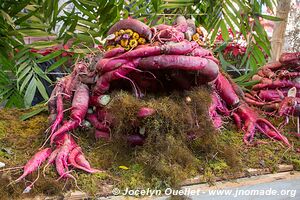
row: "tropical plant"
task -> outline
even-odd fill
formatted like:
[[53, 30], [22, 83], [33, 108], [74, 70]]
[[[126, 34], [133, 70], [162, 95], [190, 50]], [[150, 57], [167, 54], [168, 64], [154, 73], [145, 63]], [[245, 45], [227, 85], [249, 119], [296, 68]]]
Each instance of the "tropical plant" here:
[[[205, 27], [210, 34], [210, 43], [214, 45], [215, 37], [221, 32], [224, 42], [213, 49], [222, 57], [222, 51], [231, 40], [228, 33], [228, 28], [242, 33], [247, 42], [246, 52], [242, 58], [241, 64], [246, 70], [246, 74], [235, 80], [242, 84], [247, 78], [266, 62], [265, 55], [270, 55], [270, 45], [266, 32], [258, 19], [263, 18], [273, 20], [279, 20], [274, 17], [263, 15], [260, 10], [263, 4], [273, 9], [274, 0], [146, 0], [138, 0], [134, 1], [124, 0], [69, 0], [65, 1], [59, 0], [2, 0], [0, 6], [0, 101], [5, 101], [7, 106], [26, 107], [30, 106], [36, 93], [40, 93], [46, 101], [48, 97], [47, 91], [42, 83], [46, 81], [52, 83], [48, 76], [51, 71], [62, 65], [66, 65], [68, 70], [67, 60], [73, 59], [73, 64], [77, 58], [90, 52], [97, 51], [96, 47], [102, 44], [105, 35], [110, 26], [120, 19], [130, 17], [137, 18], [150, 25], [161, 23], [168, 23], [180, 14], [195, 19], [196, 24]], [[26, 45], [23, 38], [28, 36], [42, 37], [55, 36], [53, 41], [41, 41]], [[45, 71], [39, 69], [39, 63], [53, 59], [57, 61]], [[221, 59], [224, 70], [234, 66], [227, 61]], [[37, 54], [37, 50], [48, 48], [47, 55]], [[73, 41], [66, 46], [56, 47], [62, 43], [66, 43], [71, 39]]]

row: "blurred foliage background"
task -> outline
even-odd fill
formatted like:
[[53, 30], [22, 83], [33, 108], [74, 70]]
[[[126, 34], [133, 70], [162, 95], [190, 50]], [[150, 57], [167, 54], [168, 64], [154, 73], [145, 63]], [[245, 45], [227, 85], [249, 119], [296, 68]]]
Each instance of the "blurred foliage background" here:
[[[62, 67], [59, 72], [68, 73], [71, 69], [73, 64], [78, 58], [83, 56], [87, 53], [100, 50], [96, 47], [101, 44], [109, 28], [118, 20], [129, 17], [136, 18], [151, 26], [162, 23], [172, 23], [177, 15], [183, 15], [187, 18], [193, 18], [198, 26], [202, 26], [208, 31], [210, 38], [210, 44], [206, 47], [213, 49], [220, 60], [222, 67], [226, 70], [235, 70], [240, 76], [234, 80], [242, 86], [248, 85], [248, 79], [266, 62], [266, 58], [270, 55], [270, 42], [265, 30], [260, 22], [262, 18], [269, 20], [281, 20], [271, 16], [262, 14], [262, 5], [266, 6], [272, 10], [276, 4], [275, 0], [145, 0], [130, 1], [126, 0], [5, 0], [0, 0], [0, 101], [7, 107], [30, 107], [36, 93], [40, 94], [45, 101], [49, 98], [49, 93], [44, 83], [54, 84], [55, 80], [49, 77], [58, 67]], [[244, 52], [239, 54], [228, 52], [224, 56], [224, 51], [228, 45], [237, 43], [237, 38], [242, 38], [245, 42]], [[26, 43], [26, 37], [50, 37], [52, 41], [39, 41]], [[45, 69], [40, 68], [42, 62], [52, 61], [50, 66]], [[36, 52], [46, 49], [42, 54]], [[71, 38], [73, 43], [67, 43]]]

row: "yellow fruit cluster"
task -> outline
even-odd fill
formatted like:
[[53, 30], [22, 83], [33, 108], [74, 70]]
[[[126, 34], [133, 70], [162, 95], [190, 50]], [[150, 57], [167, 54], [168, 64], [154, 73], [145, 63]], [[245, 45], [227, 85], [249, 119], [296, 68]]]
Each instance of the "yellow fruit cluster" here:
[[117, 47], [122, 47], [126, 49], [124, 50], [129, 50], [134, 48], [138, 46], [138, 45], [142, 45], [146, 43], [146, 39], [142, 37], [136, 32], [130, 29], [125, 29], [127, 30], [120, 29], [122, 30], [117, 31], [113, 34], [113, 38], [109, 38], [112, 40], [114, 40], [114, 44], [116, 45], [109, 45], [105, 48], [108, 50], [110, 50]]
[[199, 26], [196, 30], [196, 33], [192, 36], [192, 40], [197, 42], [200, 46], [204, 46], [205, 44], [206, 37], [202, 30], [201, 30]]

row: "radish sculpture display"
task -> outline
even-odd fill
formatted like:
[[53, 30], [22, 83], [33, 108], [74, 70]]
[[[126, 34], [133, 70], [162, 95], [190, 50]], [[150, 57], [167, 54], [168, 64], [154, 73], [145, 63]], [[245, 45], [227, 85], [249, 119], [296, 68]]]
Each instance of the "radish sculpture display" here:
[[[248, 106], [240, 97], [242, 93], [238, 86], [222, 72], [220, 72], [217, 59], [213, 56], [212, 52], [199, 46], [199, 37], [194, 23], [180, 16], [172, 26], [161, 24], [151, 28], [136, 19], [127, 19], [117, 22], [108, 32], [106, 45], [107, 51], [102, 55], [90, 55], [76, 63], [72, 73], [58, 81], [49, 101], [50, 123], [51, 123], [50, 140], [51, 148], [43, 149], [42, 153], [38, 153], [25, 165], [24, 174], [16, 181], [19, 181], [35, 170], [44, 162], [55, 165], [60, 178], [72, 178], [69, 167], [92, 173], [101, 171], [92, 168], [84, 156], [81, 148], [77, 145], [70, 132], [88, 121], [96, 128], [95, 137], [109, 140], [111, 136], [112, 116], [105, 108], [110, 98], [109, 93], [116, 89], [132, 89], [136, 98], [141, 98], [150, 93], [158, 94], [165, 93], [175, 90], [180, 91], [187, 90], [205, 84], [212, 88], [212, 103], [208, 114], [216, 129], [222, 127], [222, 116], [232, 117], [239, 128], [245, 132], [244, 143], [252, 144], [255, 133], [259, 132], [272, 139], [280, 141], [290, 147], [288, 140], [268, 121], [259, 116], [256, 111]], [[142, 145], [144, 140], [148, 140], [146, 135], [135, 134], [127, 137], [127, 141], [132, 145]], [[138, 117], [144, 118], [154, 115], [156, 111], [151, 108], [144, 107], [137, 113]], [[65, 114], [64, 109], [69, 109], [69, 115]], [[70, 102], [72, 107], [68, 108], [66, 102]], [[193, 37], [195, 33], [198, 37]]]
[[[262, 67], [251, 79], [260, 83], [253, 86], [251, 91], [245, 94], [245, 101], [249, 104], [257, 107], [265, 111], [265, 113], [273, 116], [276, 115], [280, 117], [285, 117], [286, 119], [280, 126], [280, 128], [284, 126], [288, 123], [290, 115], [300, 117], [300, 85], [299, 81], [300, 75], [300, 52], [293, 53], [286, 53], [282, 54], [278, 62], [269, 63]], [[299, 134], [299, 127], [297, 133]]]

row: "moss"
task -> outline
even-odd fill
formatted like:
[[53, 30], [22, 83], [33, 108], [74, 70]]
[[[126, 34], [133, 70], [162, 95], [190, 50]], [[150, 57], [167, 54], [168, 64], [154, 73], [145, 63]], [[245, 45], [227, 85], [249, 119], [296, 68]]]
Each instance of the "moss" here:
[[290, 160], [293, 165], [295, 170], [300, 170], [300, 162], [299, 158], [295, 158], [297, 159], [292, 159]]

